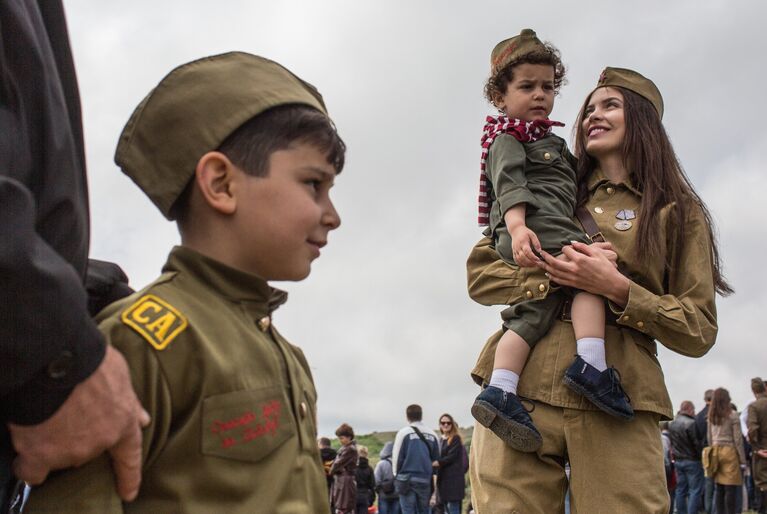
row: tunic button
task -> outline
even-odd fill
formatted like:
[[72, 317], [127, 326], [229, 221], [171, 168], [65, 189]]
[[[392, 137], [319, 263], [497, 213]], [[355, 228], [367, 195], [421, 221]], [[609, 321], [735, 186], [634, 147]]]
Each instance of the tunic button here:
[[606, 192], [610, 195], [614, 194], [615, 190], [613, 187], [608, 187], [606, 190]]
[[307, 406], [305, 402], [301, 402], [300, 407], [300, 413], [302, 418], [305, 418], [307, 414]]
[[533, 295], [532, 291], [528, 290], [526, 293], [526, 297], [528, 298], [532, 298], [533, 296]]
[[624, 315], [622, 319], [624, 321], [629, 321], [630, 317], [628, 315]]
[[258, 328], [263, 332], [265, 332], [269, 329], [271, 322], [270, 317], [266, 316], [257, 321]]
[[642, 321], [638, 321], [636, 324], [637, 327], [640, 328], [640, 329], [644, 327], [644, 323]]
[[543, 155], [544, 160], [548, 161], [549, 160], [551, 159], [551, 154], [549, 152], [545, 152]]
[[544, 284], [540, 284], [538, 287], [538, 288], [540, 292], [544, 292], [546, 290], [546, 286]]
[[602, 214], [604, 211], [602, 207], [595, 207], [594, 210], [594, 212], [598, 214]]

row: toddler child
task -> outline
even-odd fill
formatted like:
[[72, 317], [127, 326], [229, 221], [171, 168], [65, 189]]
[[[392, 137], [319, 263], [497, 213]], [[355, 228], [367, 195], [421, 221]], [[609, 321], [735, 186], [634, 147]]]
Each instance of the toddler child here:
[[[541, 250], [560, 256], [562, 247], [574, 241], [589, 243], [589, 239], [573, 219], [576, 201], [576, 187], [573, 158], [562, 139], [551, 133], [552, 126], [564, 126], [549, 119], [555, 97], [564, 79], [565, 71], [557, 49], [540, 41], [533, 30], [524, 29], [520, 34], [497, 44], [491, 55], [491, 75], [485, 87], [486, 96], [503, 114], [496, 117], [488, 116], [482, 140], [479, 223], [488, 226], [485, 234], [492, 238], [497, 252], [507, 264], [529, 267], [539, 264]], [[548, 332], [557, 317], [571, 317], [577, 341], [577, 356], [562, 379], [569, 387], [588, 398], [595, 406], [612, 415], [628, 419], [633, 418], [633, 411], [621, 387], [616, 370], [607, 367], [604, 346], [605, 304], [602, 298], [583, 291], [559, 291], [549, 293], [545, 298], [513, 305], [504, 311], [504, 333], [496, 348], [493, 372], [488, 386], [477, 397], [472, 407], [472, 416], [518, 451], [530, 452], [539, 449], [542, 438], [516, 393], [518, 382], [531, 348]]]

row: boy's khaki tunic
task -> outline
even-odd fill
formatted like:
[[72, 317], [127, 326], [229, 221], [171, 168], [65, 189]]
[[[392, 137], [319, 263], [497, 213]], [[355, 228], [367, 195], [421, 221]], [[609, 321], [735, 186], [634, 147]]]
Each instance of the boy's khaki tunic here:
[[[612, 243], [619, 257], [619, 264], [631, 280], [628, 303], [623, 309], [610, 305], [616, 325], [606, 325], [606, 363], [617, 368], [636, 414], [634, 421], [624, 422], [605, 415], [562, 383], [562, 378], [577, 349], [571, 324], [559, 320], [532, 351], [519, 382], [519, 395], [538, 401], [531, 417], [545, 437], [543, 447], [537, 453], [523, 454], [510, 449], [480, 426], [476, 427], [472, 446], [473, 462], [471, 473], [474, 500], [480, 514], [518, 512], [527, 514], [560, 512], [566, 488], [563, 466], [568, 457], [573, 467], [571, 488], [578, 513], [619, 512], [656, 513], [669, 512], [663, 468], [662, 448], [657, 423], [661, 418], [670, 419], [673, 413], [662, 370], [656, 356], [656, 340], [674, 352], [693, 357], [703, 356], [714, 344], [717, 331], [710, 243], [704, 218], [698, 210], [689, 212], [687, 226], [681, 227], [684, 243], [680, 248], [663, 236], [665, 245], [660, 254], [640, 263], [635, 247], [641, 195], [630, 183], [612, 184], [597, 169], [589, 181], [591, 197], [587, 205], [608, 242]], [[499, 260], [488, 238], [477, 244], [467, 263], [469, 295], [483, 305], [507, 305], [530, 298], [544, 298], [550, 291], [549, 279], [537, 268], [514, 268]], [[500, 330], [487, 341], [471, 374], [477, 383], [488, 383]], [[621, 231], [615, 227], [617, 211], [631, 208], [636, 214], [631, 230]], [[660, 211], [660, 230], [667, 234], [668, 207]], [[675, 268], [666, 267], [666, 261], [680, 263]]]
[[31, 495], [27, 513], [172, 513], [313, 514], [329, 512], [326, 481], [316, 443], [316, 394], [309, 367], [300, 349], [286, 342], [271, 324], [270, 316], [287, 296], [257, 277], [235, 270], [186, 248], [173, 248], [161, 277], [145, 289], [111, 306], [100, 314], [100, 326], [110, 343], [126, 355], [138, 397], [153, 418], [150, 426], [144, 430], [144, 474], [138, 501], [122, 504], [117, 496], [109, 461], [103, 457], [79, 469], [52, 477]]

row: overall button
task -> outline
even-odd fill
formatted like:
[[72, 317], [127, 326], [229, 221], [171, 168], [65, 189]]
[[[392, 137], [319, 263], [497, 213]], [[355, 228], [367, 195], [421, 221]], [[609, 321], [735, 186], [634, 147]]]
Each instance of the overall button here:
[[538, 287], [538, 288], [540, 292], [544, 292], [546, 290], [546, 286], [544, 284], [540, 284]]
[[614, 194], [615, 190], [613, 187], [607, 187], [606, 192], [610, 195]]
[[532, 291], [528, 290], [526, 293], [526, 297], [528, 298], [532, 298], [533, 296], [533, 295]]
[[551, 154], [549, 152], [545, 152], [543, 155], [544, 160], [549, 161], [551, 158]]
[[595, 207], [594, 210], [594, 212], [598, 214], [602, 214], [604, 211], [605, 210], [601, 207]]
[[637, 327], [640, 328], [640, 329], [644, 327], [644, 323], [642, 321], [638, 321], [636, 324]]
[[622, 318], [622, 321], [627, 322], [625, 321], [629, 321], [630, 317], [628, 315], [624, 315]]

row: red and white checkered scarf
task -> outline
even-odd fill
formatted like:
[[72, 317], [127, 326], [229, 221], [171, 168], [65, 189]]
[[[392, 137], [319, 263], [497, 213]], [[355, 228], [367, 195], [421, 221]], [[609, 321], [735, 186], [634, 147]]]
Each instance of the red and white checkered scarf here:
[[482, 152], [480, 166], [481, 171], [478, 201], [478, 222], [480, 226], [489, 226], [490, 203], [489, 194], [492, 187], [486, 174], [486, 163], [490, 147], [499, 134], [507, 134], [511, 135], [521, 142], [533, 142], [549, 135], [553, 126], [564, 126], [562, 122], [547, 120], [524, 121], [516, 118], [509, 118], [505, 116], [492, 116], [488, 115], [481, 139]]

